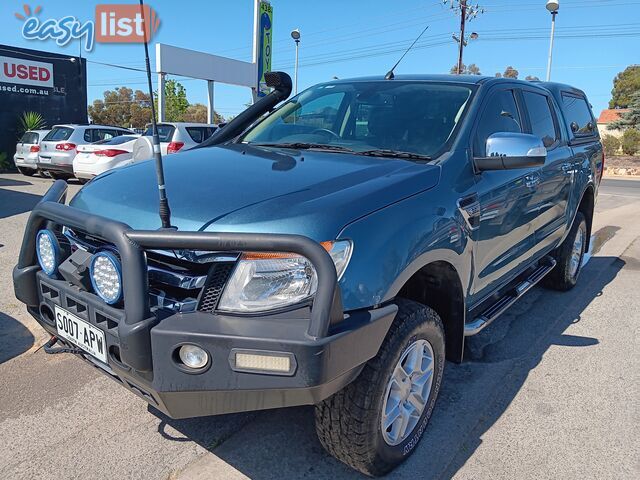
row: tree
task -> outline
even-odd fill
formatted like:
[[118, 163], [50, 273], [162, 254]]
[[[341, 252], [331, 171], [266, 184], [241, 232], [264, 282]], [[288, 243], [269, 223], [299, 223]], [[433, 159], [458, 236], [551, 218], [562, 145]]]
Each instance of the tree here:
[[525, 80], [530, 81], [538, 81], [540, 80], [539, 77], [530, 75], [529, 74], [526, 78], [525, 76]]
[[151, 119], [151, 112], [149, 96], [140, 90], [135, 91], [125, 86], [119, 87], [114, 90], [108, 90], [104, 92], [104, 100], [95, 100], [92, 105], [88, 106], [88, 113], [94, 123], [99, 124], [114, 125], [125, 127], [143, 128]]
[[609, 103], [609, 108], [628, 108], [634, 94], [640, 92], [640, 65], [633, 65], [628, 67], [622, 72], [617, 75], [613, 82], [612, 98]]
[[622, 137], [622, 149], [625, 154], [631, 156], [636, 154], [640, 149], [640, 131], [632, 128], [628, 128], [624, 133]]
[[617, 154], [620, 148], [621, 144], [620, 139], [612, 135], [603, 135], [602, 140], [603, 145], [605, 152], [607, 156], [613, 156]]
[[186, 91], [182, 84], [174, 80], [168, 80], [165, 84], [165, 120], [170, 121], [178, 122], [182, 121], [189, 105], [186, 94]]
[[519, 74], [518, 70], [514, 69], [512, 66], [508, 66], [505, 70], [504, 74], [503, 75], [504, 78], [508, 78], [517, 79]]
[[31, 130], [37, 130], [42, 129], [46, 127], [46, 122], [44, 118], [40, 113], [32, 111], [24, 112], [20, 118], [19, 129], [19, 135], [21, 135], [25, 132]]
[[[206, 105], [199, 103], [189, 105], [183, 117], [183, 121], [188, 122], [203, 123], [207, 123], [208, 118], [208, 108]], [[224, 118], [214, 110], [214, 123], [217, 124], [224, 122]]]
[[628, 107], [629, 110], [621, 114], [619, 119], [610, 126], [613, 128], [618, 129], [635, 128], [640, 130], [640, 90], [631, 96], [632, 97]]
[[[464, 64], [463, 63], [461, 74], [476, 75], [481, 75], [480, 68], [475, 64], [470, 64], [468, 67]], [[450, 70], [450, 74], [457, 74], [458, 72], [458, 66], [456, 63]]]

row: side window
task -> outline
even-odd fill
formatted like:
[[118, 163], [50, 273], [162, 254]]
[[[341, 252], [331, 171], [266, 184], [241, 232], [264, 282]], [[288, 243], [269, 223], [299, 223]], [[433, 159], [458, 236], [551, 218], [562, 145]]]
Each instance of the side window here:
[[187, 127], [186, 130], [189, 135], [193, 141], [197, 143], [201, 143], [204, 139], [204, 130], [206, 130], [202, 127]]
[[84, 141], [88, 143], [92, 143], [97, 140], [92, 139], [94, 130], [92, 129], [86, 129], [84, 133]]
[[474, 155], [479, 156], [486, 156], [486, 141], [489, 136], [495, 133], [502, 132], [511, 132], [518, 133], [522, 132], [521, 124], [522, 125], [513, 90], [502, 90], [492, 94], [478, 120], [476, 133], [474, 141]]
[[523, 95], [531, 126], [532, 134], [541, 138], [545, 147], [549, 148], [557, 141], [557, 131], [553, 115], [551, 111], [548, 97], [544, 95], [527, 91], [523, 91]]
[[570, 130], [574, 137], [585, 137], [595, 135], [596, 131], [596, 125], [589, 105], [584, 97], [570, 94], [563, 93], [562, 96], [564, 110], [568, 121]]

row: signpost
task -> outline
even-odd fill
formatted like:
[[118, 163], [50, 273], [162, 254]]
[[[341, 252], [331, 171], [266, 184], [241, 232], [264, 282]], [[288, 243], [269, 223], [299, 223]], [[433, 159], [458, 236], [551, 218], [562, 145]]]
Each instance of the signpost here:
[[266, 0], [256, 0], [254, 11], [255, 15], [254, 24], [254, 31], [255, 35], [254, 44], [254, 62], [257, 68], [257, 82], [256, 95], [260, 97], [264, 96], [270, 92], [266, 84], [264, 74], [271, 70], [272, 52], [273, 6]]

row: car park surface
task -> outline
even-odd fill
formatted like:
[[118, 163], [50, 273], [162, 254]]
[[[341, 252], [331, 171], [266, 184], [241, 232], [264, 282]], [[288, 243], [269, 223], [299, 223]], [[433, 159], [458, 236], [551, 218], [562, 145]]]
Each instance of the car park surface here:
[[[639, 224], [630, 221], [640, 208], [640, 181], [604, 179], [596, 208], [592, 257], [583, 272], [585, 276], [572, 293], [562, 294], [539, 288], [533, 289], [504, 316], [468, 342], [467, 363], [446, 365], [446, 379], [434, 416], [415, 454], [389, 478], [414, 478], [417, 470], [426, 478], [636, 478], [638, 473], [637, 399], [640, 388], [637, 313], [640, 307], [636, 286], [640, 280]], [[360, 478], [324, 452], [315, 438], [310, 407], [182, 420], [169, 419], [122, 389], [113, 389], [112, 381], [68, 355], [47, 356], [40, 347], [48, 337], [13, 297], [9, 287], [0, 296], [0, 378], [0, 434], [10, 442], [0, 455], [0, 472], [6, 478], [52, 478], [62, 470], [68, 478], [102, 478], [110, 475], [131, 478]], [[2, 174], [0, 184], [0, 275], [9, 278], [29, 210], [51, 184], [50, 180]], [[71, 181], [72, 194], [79, 187]]]

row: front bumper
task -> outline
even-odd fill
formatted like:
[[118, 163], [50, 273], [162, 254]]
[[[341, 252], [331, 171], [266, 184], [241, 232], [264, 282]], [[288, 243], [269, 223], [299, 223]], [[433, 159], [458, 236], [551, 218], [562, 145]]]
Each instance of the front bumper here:
[[[123, 224], [89, 214], [58, 203], [65, 200], [66, 184], [58, 180], [33, 211], [28, 223], [18, 265], [14, 270], [14, 285], [17, 298], [27, 305], [30, 313], [52, 335], [56, 334], [55, 322], [50, 314], [56, 305], [67, 310], [105, 332], [108, 356], [108, 366], [84, 354], [80, 355], [168, 416], [180, 418], [317, 403], [341, 389], [357, 376], [365, 362], [375, 356], [397, 312], [395, 304], [372, 310], [343, 314], [333, 261], [321, 246], [307, 238], [293, 235], [224, 234], [166, 231], [135, 231]], [[269, 315], [253, 316], [220, 315], [202, 312], [155, 315], [149, 309], [145, 249], [178, 248], [220, 251], [290, 251], [306, 256], [315, 266], [318, 276], [318, 289], [312, 306]], [[122, 259], [125, 290], [124, 308], [112, 308], [95, 295], [60, 279], [48, 278], [38, 267], [35, 252], [35, 235], [45, 224], [77, 228], [115, 244]], [[230, 359], [235, 349], [243, 350], [281, 352], [294, 355], [296, 368], [290, 375], [270, 375], [237, 371]], [[185, 343], [195, 344], [207, 350], [212, 360], [209, 368], [197, 374], [187, 371], [176, 362], [176, 348]]]

